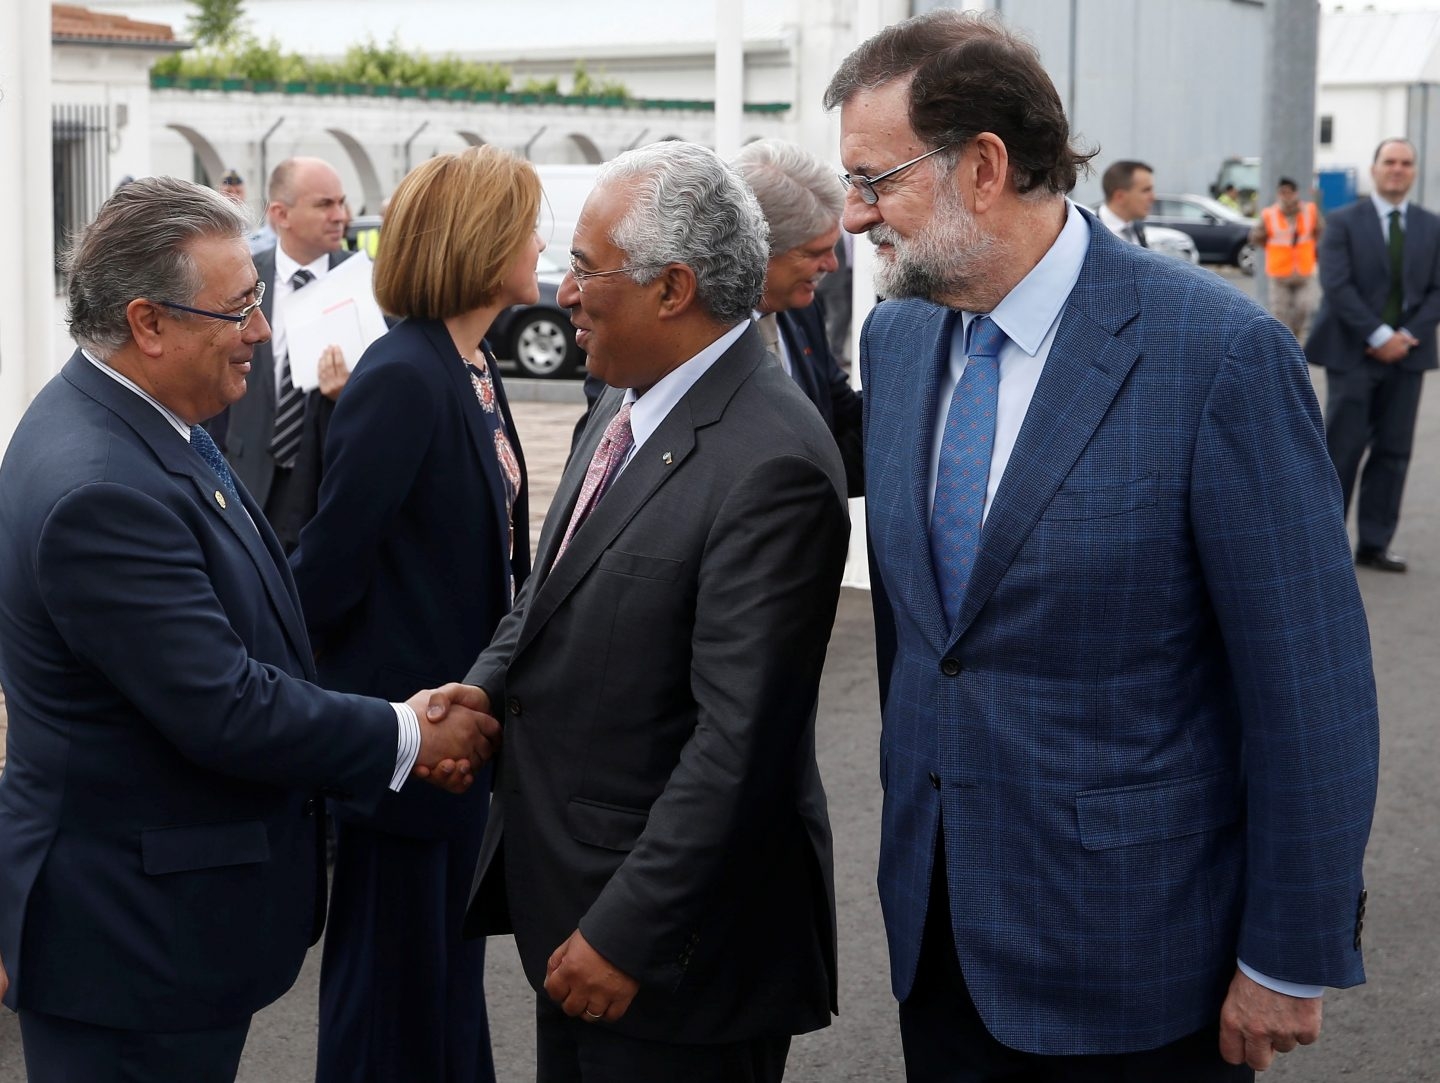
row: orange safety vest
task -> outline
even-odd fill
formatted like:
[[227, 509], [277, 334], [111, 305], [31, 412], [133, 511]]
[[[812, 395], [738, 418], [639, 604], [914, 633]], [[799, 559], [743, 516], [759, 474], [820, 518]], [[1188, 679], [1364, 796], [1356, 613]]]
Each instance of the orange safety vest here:
[[1266, 230], [1266, 271], [1269, 276], [1281, 278], [1298, 274], [1304, 276], [1314, 275], [1316, 268], [1316, 252], [1315, 231], [1318, 218], [1317, 208], [1313, 202], [1302, 202], [1293, 227], [1290, 219], [1282, 212], [1278, 203], [1264, 209], [1262, 217]]

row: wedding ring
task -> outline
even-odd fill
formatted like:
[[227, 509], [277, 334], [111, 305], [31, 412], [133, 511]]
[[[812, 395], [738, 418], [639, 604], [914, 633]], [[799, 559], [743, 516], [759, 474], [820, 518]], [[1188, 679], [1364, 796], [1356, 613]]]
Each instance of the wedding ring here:
[[603, 1018], [603, 1014], [598, 1014], [592, 1013], [587, 1007], [583, 1013], [587, 1019], [594, 1021], [598, 1021]]

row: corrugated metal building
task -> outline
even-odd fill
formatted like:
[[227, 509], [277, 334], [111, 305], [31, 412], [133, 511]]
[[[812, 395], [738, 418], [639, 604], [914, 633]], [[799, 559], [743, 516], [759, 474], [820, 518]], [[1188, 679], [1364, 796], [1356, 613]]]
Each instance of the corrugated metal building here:
[[1326, 11], [1321, 24], [1317, 102], [1316, 168], [1355, 168], [1360, 193], [1370, 191], [1369, 167], [1377, 144], [1386, 137], [1406, 136], [1416, 144], [1420, 168], [1412, 198], [1429, 207], [1440, 205], [1440, 11], [1368, 11]]
[[[1076, 197], [1089, 204], [1101, 199], [1099, 176], [1108, 162], [1135, 157], [1154, 166], [1157, 190], [1172, 192], [1206, 192], [1225, 157], [1262, 154], [1260, 104], [1263, 98], [1264, 6], [1256, 0], [991, 0], [984, 4], [917, 3], [916, 10], [944, 7], [988, 7], [1028, 34], [1037, 46], [1065, 104], [1074, 129], [1089, 146], [1099, 146], [1095, 173], [1077, 188]], [[1309, 125], [1308, 116], [1295, 121]]]

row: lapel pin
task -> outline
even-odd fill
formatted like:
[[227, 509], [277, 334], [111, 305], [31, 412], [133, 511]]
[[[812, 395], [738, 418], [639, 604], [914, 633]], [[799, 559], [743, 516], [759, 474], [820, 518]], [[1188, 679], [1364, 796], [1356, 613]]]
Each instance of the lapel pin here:
[[221, 509], [227, 509], [227, 504], [226, 499], [221, 491], [217, 490], [214, 493], [214, 497]]
[[662, 462], [667, 466], [673, 464], [673, 457], [671, 451], [666, 451], [661, 454]]

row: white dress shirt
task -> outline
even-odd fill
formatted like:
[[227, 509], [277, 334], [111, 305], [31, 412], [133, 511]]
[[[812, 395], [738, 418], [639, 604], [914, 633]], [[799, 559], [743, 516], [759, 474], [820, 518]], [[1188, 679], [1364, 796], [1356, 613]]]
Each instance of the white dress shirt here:
[[750, 326], [750, 321], [745, 321], [737, 325], [694, 356], [667, 374], [642, 395], [637, 394], [634, 388], [626, 389], [624, 401], [632, 404], [630, 420], [634, 444], [617, 473], [618, 477], [681, 399], [690, 389]]
[[1101, 222], [1114, 234], [1129, 243], [1139, 245], [1139, 238], [1132, 228], [1136, 224], [1120, 218], [1105, 204], [1101, 203], [1097, 215]]

